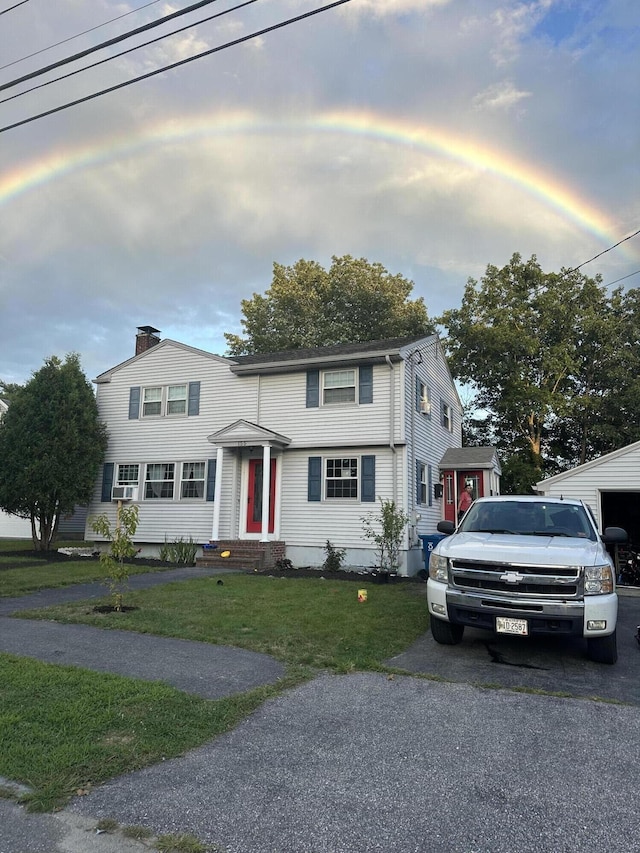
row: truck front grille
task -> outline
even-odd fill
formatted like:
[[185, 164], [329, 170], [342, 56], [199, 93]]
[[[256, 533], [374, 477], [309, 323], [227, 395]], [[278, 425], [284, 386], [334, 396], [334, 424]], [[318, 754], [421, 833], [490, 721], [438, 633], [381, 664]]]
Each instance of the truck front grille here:
[[468, 591], [491, 591], [511, 597], [516, 596], [546, 597], [568, 599], [581, 597], [583, 567], [567, 566], [521, 565], [488, 563], [484, 561], [464, 560], [453, 559], [450, 564], [451, 582], [455, 588]]

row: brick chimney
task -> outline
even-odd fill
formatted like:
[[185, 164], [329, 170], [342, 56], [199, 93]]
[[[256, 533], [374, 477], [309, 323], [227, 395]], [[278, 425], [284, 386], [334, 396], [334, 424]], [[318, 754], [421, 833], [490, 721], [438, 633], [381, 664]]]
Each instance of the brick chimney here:
[[135, 355], [138, 355], [156, 345], [160, 342], [160, 338], [156, 335], [160, 331], [150, 326], [139, 326], [136, 338], [136, 342]]

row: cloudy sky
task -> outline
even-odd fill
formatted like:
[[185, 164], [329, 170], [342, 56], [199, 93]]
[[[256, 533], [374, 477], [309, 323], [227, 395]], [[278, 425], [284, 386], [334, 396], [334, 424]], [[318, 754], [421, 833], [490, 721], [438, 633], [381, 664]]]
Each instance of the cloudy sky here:
[[[329, 266], [332, 254], [365, 257], [411, 279], [432, 316], [459, 304], [467, 277], [480, 278], [488, 263], [503, 266], [514, 252], [537, 256], [546, 272], [579, 265], [640, 228], [640, 51], [640, 4], [635, 0], [355, 0], [50, 115], [20, 125], [26, 119], [323, 7], [329, 0], [253, 0], [220, 0], [138, 36], [0, 92], [0, 379], [25, 382], [49, 355], [78, 351], [89, 379], [132, 355], [137, 325], [153, 325], [165, 336], [224, 355], [224, 331], [241, 333], [241, 299], [269, 289], [274, 261], [288, 265], [303, 257]], [[0, 0], [0, 86], [189, 5], [190, 0], [167, 2], [96, 0], [26, 0]], [[585, 266], [584, 272], [627, 287], [640, 287], [640, 235]], [[189, 25], [188, 29], [49, 85], [41, 84]]]

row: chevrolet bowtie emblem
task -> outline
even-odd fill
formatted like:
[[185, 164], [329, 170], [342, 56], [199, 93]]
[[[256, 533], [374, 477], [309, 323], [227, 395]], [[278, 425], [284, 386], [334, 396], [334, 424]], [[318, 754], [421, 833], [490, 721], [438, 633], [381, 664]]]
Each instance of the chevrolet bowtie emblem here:
[[515, 584], [519, 583], [524, 579], [523, 575], [517, 572], [512, 572], [510, 571], [505, 573], [501, 576], [500, 580], [504, 581], [507, 583], [511, 583]]

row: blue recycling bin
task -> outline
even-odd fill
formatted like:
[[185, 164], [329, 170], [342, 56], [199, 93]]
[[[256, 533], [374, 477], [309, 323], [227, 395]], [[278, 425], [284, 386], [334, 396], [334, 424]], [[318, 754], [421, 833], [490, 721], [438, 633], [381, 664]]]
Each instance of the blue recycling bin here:
[[446, 537], [444, 534], [434, 534], [430, 535], [418, 535], [422, 542], [423, 550], [423, 556], [426, 568], [428, 571], [429, 559], [431, 553], [439, 542]]

